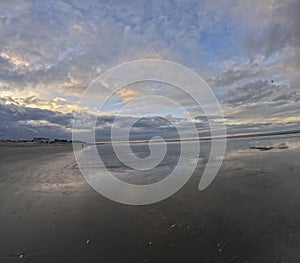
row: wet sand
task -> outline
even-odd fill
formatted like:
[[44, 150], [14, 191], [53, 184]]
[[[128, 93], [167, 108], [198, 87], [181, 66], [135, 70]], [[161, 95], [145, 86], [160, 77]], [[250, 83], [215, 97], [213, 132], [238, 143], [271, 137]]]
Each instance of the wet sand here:
[[264, 152], [248, 149], [248, 142], [234, 148], [229, 145], [227, 154], [220, 173], [206, 191], [199, 192], [197, 188], [204, 166], [201, 162], [190, 181], [178, 192], [166, 200], [156, 204], [145, 206], [128, 206], [116, 203], [103, 197], [93, 190], [82, 178], [78, 169], [70, 146], [50, 146], [18, 147], [0, 146], [0, 262], [123, 262], [284, 262], [300, 262], [300, 147], [296, 146], [300, 139], [293, 139], [288, 144], [289, 148]]

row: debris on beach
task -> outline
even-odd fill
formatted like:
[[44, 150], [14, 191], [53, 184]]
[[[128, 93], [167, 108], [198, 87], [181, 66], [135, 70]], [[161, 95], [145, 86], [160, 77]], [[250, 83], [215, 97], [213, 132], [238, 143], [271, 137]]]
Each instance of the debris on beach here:
[[282, 143], [280, 144], [274, 148], [278, 149], [286, 149], [289, 147], [285, 144], [287, 143]]
[[289, 147], [285, 144], [287, 143], [282, 143], [276, 146], [268, 145], [265, 145], [251, 146], [248, 148], [252, 149], [256, 149], [262, 151], [266, 151], [274, 149], [286, 149]]
[[275, 147], [271, 146], [262, 145], [260, 146], [251, 146], [248, 148], [252, 149], [256, 149], [262, 151], [267, 151], [272, 149]]

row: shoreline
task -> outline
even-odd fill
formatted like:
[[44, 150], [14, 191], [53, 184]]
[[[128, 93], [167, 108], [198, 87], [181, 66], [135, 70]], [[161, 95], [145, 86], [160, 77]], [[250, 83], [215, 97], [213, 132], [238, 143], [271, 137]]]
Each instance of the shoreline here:
[[[21, 260], [36, 262], [121, 262], [247, 262], [298, 262], [300, 258], [300, 224], [300, 193], [299, 160], [300, 154], [299, 139], [289, 140], [289, 149], [265, 151], [252, 150], [240, 145], [229, 147], [220, 172], [211, 185], [204, 191], [198, 191], [197, 187], [205, 165], [201, 161], [194, 174], [184, 187], [171, 197], [158, 203], [145, 206], [130, 206], [119, 204], [105, 198], [92, 189], [82, 177], [79, 171], [70, 145], [53, 147], [49, 145], [38, 147], [0, 147], [0, 220], [2, 224], [0, 231], [2, 243], [0, 247], [0, 261], [9, 263]], [[124, 169], [119, 167], [120, 176], [129, 176]]]

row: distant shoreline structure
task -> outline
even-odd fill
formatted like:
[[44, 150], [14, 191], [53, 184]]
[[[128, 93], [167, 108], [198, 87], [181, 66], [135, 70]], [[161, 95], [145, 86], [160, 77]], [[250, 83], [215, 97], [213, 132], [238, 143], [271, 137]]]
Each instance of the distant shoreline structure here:
[[36, 137], [32, 139], [20, 139], [16, 140], [6, 139], [0, 139], [0, 142], [13, 143], [18, 143], [35, 144], [65, 144], [80, 143], [84, 143], [86, 142], [79, 141], [75, 141], [64, 139], [52, 139], [41, 137]]

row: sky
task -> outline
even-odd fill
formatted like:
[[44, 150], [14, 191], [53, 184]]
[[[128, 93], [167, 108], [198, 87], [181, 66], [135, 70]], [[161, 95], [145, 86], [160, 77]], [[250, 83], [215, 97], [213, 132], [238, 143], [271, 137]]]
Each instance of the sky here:
[[[200, 135], [208, 134], [209, 130], [205, 116], [192, 100], [175, 87], [165, 84], [145, 82], [124, 87], [111, 97], [100, 112], [87, 105], [83, 106], [78, 103], [85, 90], [94, 79], [110, 68], [132, 60], [153, 58], [174, 61], [191, 69], [201, 76], [209, 85], [221, 104], [228, 133], [264, 132], [300, 129], [300, 0], [222, 0], [198, 1], [190, 0], [90, 1], [65, 0], [61, 1], [38, 1], [0, 0], [0, 139], [30, 139], [34, 137], [62, 138], [71, 139], [73, 115], [77, 111], [85, 111], [87, 118], [97, 116], [97, 140], [108, 140], [111, 127], [119, 110], [143, 95], [155, 95], [166, 96], [182, 103], [193, 119], [187, 119], [181, 109], [163, 103], [153, 97], [146, 102], [140, 101], [120, 115], [118, 126], [121, 129], [135, 117], [136, 123], [132, 130], [132, 139], [143, 139], [159, 134], [171, 138], [176, 137], [176, 130], [164, 117], [166, 116], [182, 128], [190, 121], [196, 124]], [[215, 116], [216, 124], [219, 117]]]

